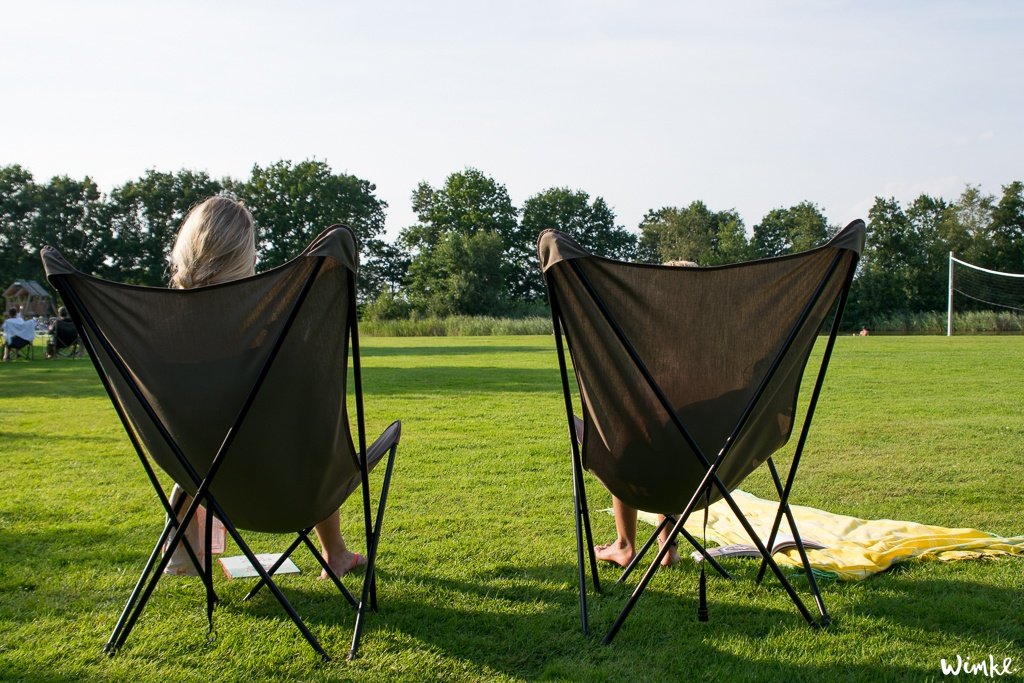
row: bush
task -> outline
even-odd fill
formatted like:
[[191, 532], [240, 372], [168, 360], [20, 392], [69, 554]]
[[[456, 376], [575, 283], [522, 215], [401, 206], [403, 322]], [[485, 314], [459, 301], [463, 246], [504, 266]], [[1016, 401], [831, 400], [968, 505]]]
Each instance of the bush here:
[[[897, 312], [873, 317], [866, 325], [871, 332], [881, 332], [899, 334], [924, 334], [945, 335], [947, 331], [947, 313], [944, 311], [915, 312]], [[1024, 316], [1012, 311], [966, 311], [954, 314], [953, 329], [955, 334], [1000, 333], [1017, 333], [1024, 332]]]
[[360, 322], [360, 330], [364, 335], [405, 337], [410, 336], [483, 336], [506, 335], [546, 335], [552, 332], [551, 320], [545, 317], [505, 318], [481, 316], [420, 317], [413, 315], [403, 319], [372, 319], [368, 317]]
[[376, 299], [363, 308], [362, 316], [368, 320], [380, 321], [385, 320], [396, 320], [410, 317], [412, 310], [411, 304], [405, 299], [392, 292], [385, 291], [380, 293]]

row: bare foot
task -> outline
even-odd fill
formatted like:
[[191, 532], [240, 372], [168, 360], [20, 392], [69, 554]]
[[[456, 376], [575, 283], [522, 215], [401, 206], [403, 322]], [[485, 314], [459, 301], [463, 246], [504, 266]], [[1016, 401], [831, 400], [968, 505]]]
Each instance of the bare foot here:
[[[670, 546], [669, 550], [662, 560], [661, 564], [665, 567], [670, 567], [676, 565], [680, 560], [678, 552], [678, 542], [674, 541]], [[658, 540], [659, 548], [663, 547], [663, 541], [660, 537]]]
[[[324, 557], [333, 572], [340, 578], [357, 567], [367, 565], [367, 557], [359, 553], [346, 552], [337, 559], [334, 558]], [[321, 571], [320, 579], [328, 579], [327, 571]]]
[[623, 543], [615, 542], [610, 544], [598, 545], [594, 547], [595, 554], [597, 559], [602, 561], [614, 563], [622, 567], [626, 567], [633, 558], [634, 554], [633, 548]]

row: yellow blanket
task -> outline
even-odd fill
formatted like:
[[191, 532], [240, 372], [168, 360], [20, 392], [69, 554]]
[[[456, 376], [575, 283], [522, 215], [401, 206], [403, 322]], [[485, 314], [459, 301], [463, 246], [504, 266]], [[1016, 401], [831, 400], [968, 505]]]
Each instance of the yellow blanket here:
[[[963, 528], [955, 529], [887, 519], [869, 520], [834, 514], [814, 508], [790, 505], [802, 538], [816, 541], [826, 546], [824, 550], [808, 550], [808, 557], [813, 569], [836, 577], [841, 580], [859, 580], [889, 568], [895, 563], [915, 558], [931, 558], [945, 561], [1011, 554], [1024, 554], [1024, 536], [999, 537], [973, 529]], [[719, 545], [752, 542], [724, 500], [720, 500], [709, 507], [707, 537]], [[766, 540], [779, 503], [762, 499], [740, 490], [732, 492], [734, 499], [762, 540]], [[703, 538], [703, 512], [692, 514], [685, 525], [686, 529], [698, 539]], [[799, 553], [794, 549], [775, 554], [776, 559], [781, 565], [800, 566]], [[656, 525], [656, 517], [648, 513], [640, 513], [641, 519]], [[790, 529], [784, 518], [779, 532], [789, 533]]]

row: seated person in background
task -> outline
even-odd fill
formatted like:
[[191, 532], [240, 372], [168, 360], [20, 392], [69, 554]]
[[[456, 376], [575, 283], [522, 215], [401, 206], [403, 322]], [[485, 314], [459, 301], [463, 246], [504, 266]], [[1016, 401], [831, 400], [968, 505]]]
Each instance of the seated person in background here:
[[58, 310], [58, 319], [51, 324], [48, 330], [49, 336], [45, 354], [47, 359], [53, 358], [62, 349], [72, 347], [78, 340], [78, 334], [74, 324], [70, 317], [66, 308], [62, 306]]
[[11, 359], [10, 355], [13, 350], [16, 358], [21, 349], [31, 345], [35, 335], [35, 324], [33, 320], [25, 321], [19, 309], [11, 306], [7, 313], [7, 318], [3, 324], [3, 331], [5, 342], [3, 361], [8, 363]]
[[[170, 256], [171, 287], [185, 289], [221, 283], [254, 275], [256, 258], [254, 218], [242, 203], [227, 197], [216, 196], [207, 199], [192, 208], [181, 225]], [[367, 557], [348, 550], [340, 530], [340, 516], [337, 510], [314, 526], [314, 530], [322, 547], [322, 556], [339, 578], [356, 567], [367, 564]], [[192, 565], [183, 548], [179, 545], [168, 567], [168, 573], [185, 573], [180, 570], [182, 564]], [[172, 499], [183, 493], [176, 484]]]

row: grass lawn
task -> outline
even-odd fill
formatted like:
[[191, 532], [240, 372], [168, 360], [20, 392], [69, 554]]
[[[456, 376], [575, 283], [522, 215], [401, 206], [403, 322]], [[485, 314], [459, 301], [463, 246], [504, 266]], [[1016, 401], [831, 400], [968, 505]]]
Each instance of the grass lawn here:
[[[322, 664], [266, 590], [249, 604], [240, 601], [251, 583], [217, 578], [216, 641], [207, 643], [203, 590], [197, 579], [165, 577], [127, 643], [114, 659], [101, 650], [162, 525], [159, 506], [88, 360], [18, 362], [0, 365], [0, 680], [197, 680], [711, 680], [848, 681], [942, 680], [940, 659], [1012, 660], [1013, 678], [1024, 676], [1024, 557], [948, 563], [913, 562], [859, 583], [824, 582], [823, 595], [835, 622], [825, 631], [810, 630], [773, 577], [755, 586], [756, 561], [732, 560], [735, 582], [709, 576], [710, 622], [696, 621], [698, 572], [690, 561], [657, 576], [611, 647], [579, 633], [570, 471], [557, 366], [551, 337], [364, 338], [364, 381], [370, 433], [375, 435], [396, 417], [405, 423], [379, 561], [380, 613], [369, 614], [359, 660], [344, 662], [354, 617], [332, 587], [317, 581], [312, 557], [295, 555], [303, 574], [280, 579], [282, 587], [335, 661]], [[839, 340], [792, 501], [858, 517], [903, 519], [1010, 535], [1024, 534], [1024, 428], [1021, 389], [1024, 384], [1024, 337], [844, 337]], [[591, 627], [600, 635], [609, 627], [632, 587], [612, 587], [618, 570], [602, 566], [603, 595], [591, 597]], [[356, 504], [343, 507], [343, 528], [355, 549], [363, 550]], [[766, 472], [757, 471], [742, 488], [763, 497], [772, 494]], [[595, 480], [588, 479], [591, 509], [607, 507], [610, 497]], [[613, 538], [612, 517], [595, 512], [593, 522], [598, 540]], [[281, 548], [287, 537], [256, 536], [257, 552]]]

